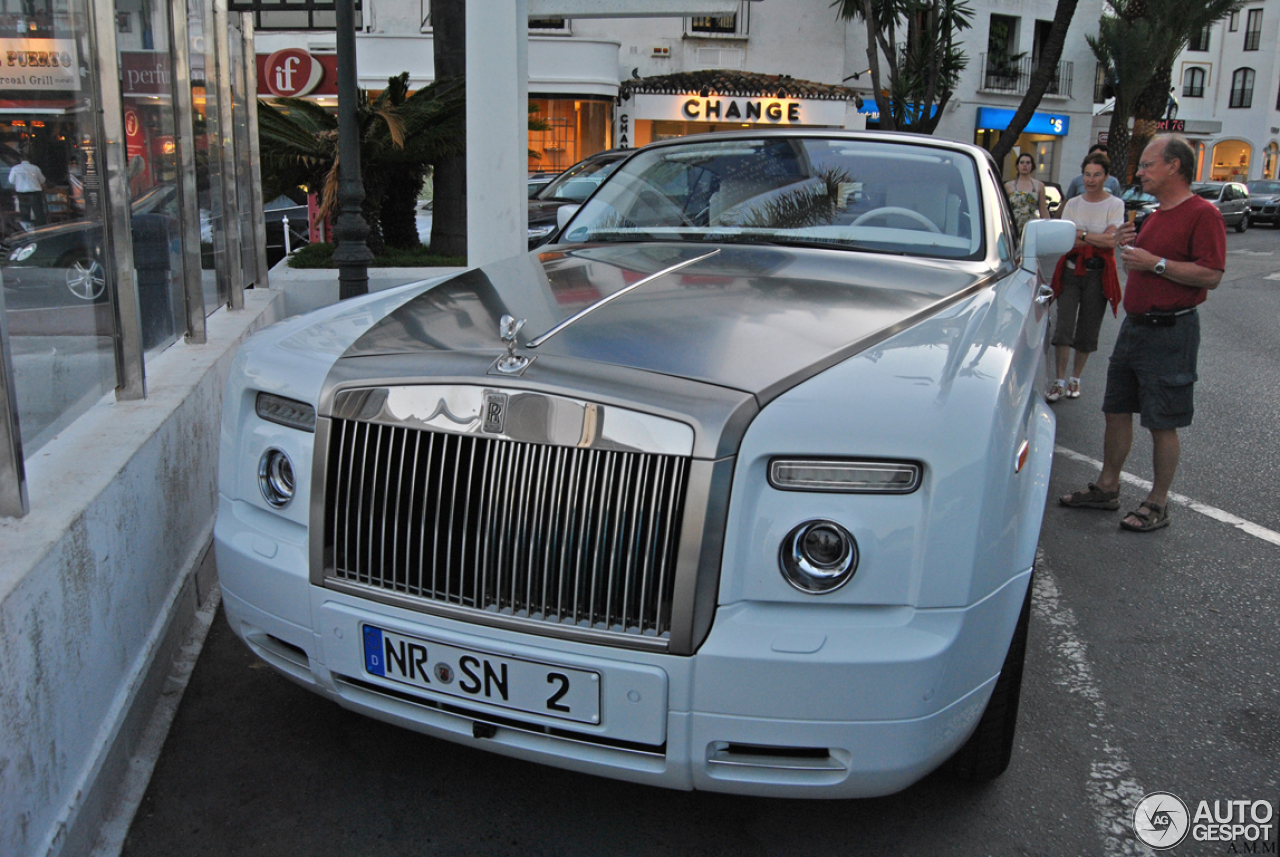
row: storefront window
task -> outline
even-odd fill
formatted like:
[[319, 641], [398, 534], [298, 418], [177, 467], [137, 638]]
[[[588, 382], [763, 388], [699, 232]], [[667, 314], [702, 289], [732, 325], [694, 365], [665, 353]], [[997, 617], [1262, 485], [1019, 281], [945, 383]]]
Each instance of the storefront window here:
[[1235, 181], [1244, 182], [1248, 179], [1251, 148], [1247, 143], [1237, 140], [1220, 142], [1213, 147], [1212, 168], [1209, 180], [1218, 181]]
[[239, 240], [241, 270], [240, 275], [246, 288], [258, 284], [257, 224], [252, 216], [254, 210], [253, 163], [252, 154], [255, 150], [249, 133], [249, 111], [257, 94], [250, 88], [248, 70], [255, 60], [252, 51], [246, 51], [242, 22], [247, 16], [235, 14], [229, 16], [230, 24], [228, 38], [230, 61], [227, 76], [231, 84], [233, 131], [235, 158], [234, 163], [238, 218], [234, 229], [228, 224], [234, 240]]
[[548, 127], [544, 131], [529, 131], [530, 158], [527, 164], [530, 171], [560, 172], [588, 156], [611, 147], [610, 133], [612, 126], [612, 101], [563, 98], [531, 98], [529, 103], [538, 109], [531, 116], [541, 120]]
[[205, 316], [227, 303], [229, 295], [226, 278], [220, 279], [216, 276], [214, 241], [215, 229], [222, 230], [223, 208], [216, 200], [217, 175], [220, 168], [218, 157], [217, 134], [219, 111], [215, 71], [217, 67], [216, 50], [212, 24], [213, 18], [212, 0], [188, 0], [188, 31], [190, 42], [190, 54], [196, 184], [200, 222], [199, 232], [201, 277]]
[[114, 289], [102, 224], [104, 216], [101, 133], [96, 118], [99, 105], [94, 94], [93, 56], [85, 23], [88, 13], [84, 0], [7, 3], [0, 14], [0, 57], [7, 57], [0, 79], [0, 270], [7, 317], [23, 450], [28, 459], [69, 423], [117, 385], [112, 300]]
[[116, 0], [117, 22], [128, 16], [132, 20], [128, 32], [117, 32], [117, 40], [131, 212], [134, 265], [142, 327], [143, 350], [156, 351], [170, 344], [184, 330], [185, 306], [180, 218], [181, 203], [177, 169], [176, 133], [169, 39], [168, 6], [164, 0]]
[[[1058, 155], [1058, 137], [1052, 135], [1023, 133], [1005, 158], [1001, 173], [1006, 181], [1017, 177], [1016, 160], [1023, 153], [1031, 154], [1036, 159], [1036, 168], [1033, 177], [1044, 182], [1058, 182], [1056, 166]], [[1000, 136], [1002, 131], [990, 129], [981, 129], [975, 132], [975, 144], [992, 151]], [[1070, 180], [1064, 176], [1063, 182]]]

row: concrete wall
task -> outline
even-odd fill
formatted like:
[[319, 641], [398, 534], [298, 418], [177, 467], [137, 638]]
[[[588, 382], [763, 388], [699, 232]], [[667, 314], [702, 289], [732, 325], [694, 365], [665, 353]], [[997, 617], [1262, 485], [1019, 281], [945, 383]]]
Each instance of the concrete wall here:
[[86, 853], [92, 846], [158, 696], [173, 651], [182, 642], [198, 602], [214, 583], [208, 553], [215, 510], [218, 438], [223, 386], [234, 349], [249, 333], [283, 316], [283, 295], [273, 290], [250, 290], [244, 312], [218, 311], [209, 320], [207, 346], [176, 344], [147, 363], [148, 399], [123, 403], [105, 397], [26, 462], [32, 513], [22, 520], [0, 519], [0, 834], [0, 854], [13, 857]]

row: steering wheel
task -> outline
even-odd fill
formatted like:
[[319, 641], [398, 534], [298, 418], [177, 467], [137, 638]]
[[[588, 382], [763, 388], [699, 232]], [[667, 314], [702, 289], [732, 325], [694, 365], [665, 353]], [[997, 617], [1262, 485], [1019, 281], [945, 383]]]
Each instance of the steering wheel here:
[[928, 218], [913, 210], [896, 206], [885, 206], [867, 211], [852, 222], [851, 226], [858, 226], [869, 220], [880, 216], [895, 215], [900, 215], [919, 222], [929, 231], [940, 234], [941, 230]]

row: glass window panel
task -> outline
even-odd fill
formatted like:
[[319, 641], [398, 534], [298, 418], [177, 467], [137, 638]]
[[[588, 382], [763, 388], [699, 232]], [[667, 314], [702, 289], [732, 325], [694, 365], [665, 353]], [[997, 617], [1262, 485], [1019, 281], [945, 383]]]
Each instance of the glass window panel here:
[[116, 0], [116, 12], [130, 12], [137, 24], [130, 33], [117, 33], [117, 51], [121, 74], [121, 91], [131, 212], [130, 226], [133, 239], [134, 279], [138, 293], [144, 351], [155, 353], [173, 342], [185, 329], [185, 307], [175, 112], [173, 107], [168, 5], [166, 0]]
[[0, 37], [23, 50], [37, 52], [50, 64], [41, 75], [6, 75], [0, 94], [6, 106], [0, 112], [0, 273], [11, 343], [23, 454], [30, 459], [48, 441], [117, 385], [112, 300], [114, 284], [107, 268], [111, 255], [104, 242], [100, 130], [96, 118], [99, 106], [85, 22], [89, 14], [85, 0], [70, 0], [53, 14], [38, 10], [24, 16], [0, 16]]
[[211, 0], [188, 0], [188, 29], [190, 40], [191, 74], [196, 180], [200, 227], [200, 253], [204, 308], [206, 317], [227, 302], [229, 297], [225, 281], [220, 282], [215, 269], [215, 229], [221, 229], [223, 213], [216, 191], [220, 169], [217, 153], [218, 103], [219, 94], [213, 71], [216, 67], [216, 47], [212, 32], [213, 13]]

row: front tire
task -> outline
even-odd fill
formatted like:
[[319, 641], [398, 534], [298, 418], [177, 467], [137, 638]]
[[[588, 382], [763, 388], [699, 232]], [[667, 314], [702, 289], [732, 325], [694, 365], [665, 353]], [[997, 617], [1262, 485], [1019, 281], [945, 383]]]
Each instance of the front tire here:
[[951, 778], [968, 783], [983, 783], [999, 777], [1009, 766], [1013, 748], [1027, 642], [1032, 586], [1030, 582], [1007, 655], [987, 706], [973, 734], [945, 765], [944, 770]]

